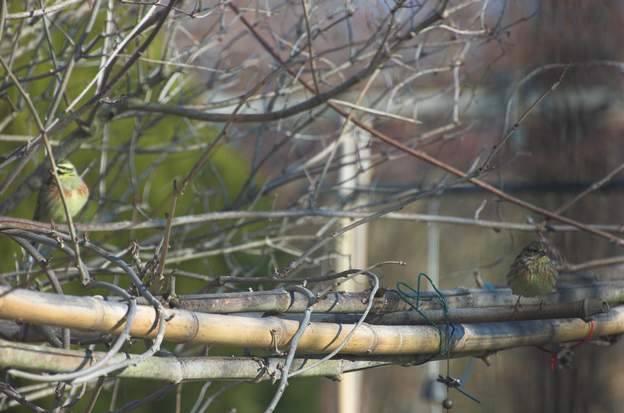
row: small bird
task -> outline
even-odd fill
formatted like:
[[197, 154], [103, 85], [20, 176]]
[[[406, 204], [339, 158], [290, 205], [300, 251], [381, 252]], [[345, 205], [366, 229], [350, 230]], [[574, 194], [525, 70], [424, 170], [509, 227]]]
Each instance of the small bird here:
[[[56, 164], [56, 170], [63, 192], [67, 205], [68, 211], [72, 218], [77, 215], [87, 202], [89, 195], [89, 189], [83, 180], [79, 175], [74, 165], [65, 159]], [[66, 223], [66, 217], [59, 189], [52, 175], [46, 182], [41, 188], [38, 197], [34, 216], [34, 220], [43, 221], [49, 221], [61, 223]]]
[[514, 295], [518, 295], [517, 307], [521, 297], [532, 297], [545, 295], [553, 291], [558, 277], [557, 260], [553, 255], [546, 244], [540, 241], [533, 241], [526, 246], [515, 259], [507, 275], [507, 281]]

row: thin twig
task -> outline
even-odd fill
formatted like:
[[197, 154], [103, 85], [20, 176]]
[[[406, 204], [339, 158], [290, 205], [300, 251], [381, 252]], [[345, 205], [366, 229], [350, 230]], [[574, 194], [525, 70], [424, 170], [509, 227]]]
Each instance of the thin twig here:
[[289, 288], [294, 291], [298, 291], [306, 295], [308, 299], [308, 305], [305, 310], [303, 318], [297, 331], [291, 340], [289, 350], [283, 366], [281, 370], [281, 376], [279, 385], [270, 403], [264, 411], [264, 413], [272, 413], [276, 407], [283, 394], [288, 383], [289, 371], [295, 355], [298, 343], [309, 323], [310, 319], [316, 299], [315, 295], [309, 289], [299, 286], [293, 286]]

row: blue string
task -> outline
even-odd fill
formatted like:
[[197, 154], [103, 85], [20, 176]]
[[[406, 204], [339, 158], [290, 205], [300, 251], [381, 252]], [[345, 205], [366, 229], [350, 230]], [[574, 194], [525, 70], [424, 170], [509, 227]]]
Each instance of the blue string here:
[[[406, 283], [400, 282], [396, 284], [398, 295], [405, 302], [414, 310], [430, 325], [436, 328], [440, 337], [439, 346], [439, 355], [447, 357], [447, 377], [439, 376], [439, 381], [447, 386], [447, 398], [448, 396], [448, 388], [453, 387], [461, 393], [475, 402], [480, 403], [479, 399], [465, 391], [462, 387], [461, 380], [452, 379], [449, 375], [449, 371], [450, 348], [451, 339], [454, 335], [455, 326], [449, 322], [447, 301], [443, 293], [440, 291], [427, 274], [420, 272], [417, 278], [417, 288], [414, 289]], [[429, 283], [436, 294], [432, 297], [437, 300], [443, 311], [445, 323], [445, 332], [443, 333], [441, 327], [427, 317], [420, 309], [421, 296], [421, 283], [423, 276]]]
[[[425, 322], [434, 327], [438, 332], [440, 337], [439, 348], [439, 354], [442, 356], [450, 356], [450, 341], [454, 331], [454, 326], [449, 323], [448, 314], [448, 308], [445, 296], [437, 287], [426, 273], [420, 272], [417, 278], [417, 288], [415, 289], [403, 282], [398, 282], [396, 286], [399, 297], [421, 316]], [[427, 317], [420, 309], [420, 302], [422, 297], [421, 292], [421, 283], [423, 276], [427, 280], [435, 292], [434, 299], [436, 299], [442, 308], [445, 320], [445, 332], [443, 333], [441, 327]]]

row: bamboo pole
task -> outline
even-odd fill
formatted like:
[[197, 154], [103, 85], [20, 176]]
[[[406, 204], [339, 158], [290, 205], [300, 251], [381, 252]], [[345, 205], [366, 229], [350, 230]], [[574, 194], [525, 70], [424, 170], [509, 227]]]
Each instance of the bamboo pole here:
[[[405, 311], [377, 314], [370, 314], [366, 319], [366, 323], [381, 325], [427, 325], [432, 322], [437, 324], [448, 323], [480, 323], [564, 318], [580, 318], [586, 320], [597, 314], [606, 313], [609, 309], [608, 303], [597, 299], [586, 299], [578, 301], [546, 304], [523, 304], [515, 309], [513, 305], [507, 306], [501, 306], [466, 308], [449, 308], [447, 312], [436, 309], [429, 309], [421, 310], [422, 315], [415, 311]], [[340, 323], [354, 323], [361, 317], [356, 314], [319, 313], [312, 316], [312, 321]], [[298, 319], [301, 315], [287, 314], [284, 318], [291, 319]]]
[[[114, 373], [115, 377], [133, 379], [165, 381], [175, 383], [198, 380], [205, 381], [246, 381], [255, 382], [280, 380], [284, 358], [274, 357], [221, 357], [217, 356], [201, 357], [155, 356], [128, 366]], [[0, 339], [0, 368], [7, 369], [9, 374], [14, 374], [14, 369], [53, 373], [67, 373], [90, 367], [103, 358], [106, 353], [63, 349], [40, 345], [23, 344]], [[418, 355], [420, 356], [391, 356], [367, 358], [337, 358], [329, 360], [311, 369], [302, 371], [297, 377], [338, 377], [344, 373], [392, 365], [399, 365], [407, 367], [446, 357], [442, 356]], [[292, 364], [293, 368], [299, 370], [315, 362], [317, 358], [295, 358]], [[129, 359], [137, 359], [137, 354], [124, 353], [113, 356], [110, 362], [115, 363]], [[492, 353], [458, 353], [451, 354], [451, 358], [471, 356], [481, 357]]]
[[[279, 379], [281, 375], [281, 367], [284, 362], [284, 358], [266, 357], [169, 357], [152, 357], [137, 364], [130, 365], [117, 373], [116, 377], [135, 379], [161, 380], [175, 383], [198, 380], [243, 381], [262, 381]], [[37, 345], [30, 345], [0, 340], [0, 367], [5, 368], [64, 373], [72, 372], [89, 367], [104, 357], [105, 353], [68, 350]], [[300, 376], [337, 376], [346, 372], [391, 364], [392, 360], [359, 360], [335, 359], [303, 372]], [[124, 353], [112, 357], [111, 364], [137, 357], [136, 355]], [[298, 369], [310, 364], [312, 359], [300, 358], [293, 360], [293, 368]]]
[[[118, 332], [122, 330], [127, 307], [124, 303], [106, 301], [95, 297], [62, 296], [20, 289], [12, 289], [2, 286], [0, 290], [0, 318], [18, 320], [28, 323], [59, 326], [105, 332]], [[174, 342], [192, 342], [216, 345], [231, 345], [245, 347], [270, 349], [287, 346], [300, 325], [298, 321], [281, 319], [277, 317], [256, 318], [230, 315], [195, 313], [184, 310], [168, 310], [165, 339]], [[401, 326], [363, 326], [352, 337], [341, 352], [345, 354], [386, 354], [435, 353], [439, 344], [438, 332], [435, 328], [422, 326], [415, 330], [411, 327]], [[301, 338], [298, 348], [303, 351], [315, 353], [328, 353], [338, 347], [353, 328], [352, 324], [312, 323]], [[154, 321], [157, 315], [153, 307], [140, 305], [130, 330], [132, 336], [145, 337], [155, 337], [157, 330]]]
[[[264, 291], [212, 294], [199, 294], [180, 296], [175, 303], [176, 307], [193, 311], [216, 313], [257, 312], [299, 313], [304, 311], [308, 302], [306, 297], [298, 292], [291, 292], [281, 289]], [[574, 285], [559, 285], [556, 292], [540, 297], [522, 299], [521, 305], [535, 305], [577, 301], [585, 299], [594, 299], [614, 304], [624, 303], [624, 281], [598, 281], [589, 283]], [[508, 288], [484, 289], [456, 288], [442, 291], [449, 308], [456, 307], [472, 307], [513, 306], [517, 299]], [[321, 298], [315, 306], [315, 313], [361, 313], [366, 309], [368, 293], [332, 292]], [[408, 311], [412, 308], [401, 299], [395, 290], [385, 289], [374, 298], [373, 314]], [[436, 294], [424, 290], [421, 294], [420, 309], [440, 309]]]
[[[564, 319], [465, 324], [453, 325], [451, 352], [494, 351], [513, 347], [584, 340], [591, 332], [595, 337], [624, 333], [624, 305], [596, 317], [593, 333], [590, 324], [580, 319]], [[105, 332], [118, 332], [122, 330], [127, 307], [123, 303], [108, 302], [100, 298], [60, 295], [0, 287], [0, 318], [19, 320], [27, 323], [40, 324]], [[299, 322], [275, 317], [256, 318], [230, 315], [195, 313], [183, 310], [167, 310], [168, 319], [164, 339], [174, 342], [191, 342], [254, 348], [274, 349], [278, 347], [285, 347], [298, 329]], [[340, 353], [345, 354], [386, 355], [395, 354], [435, 354], [440, 352], [440, 334], [436, 328], [429, 326], [393, 326], [365, 324], [358, 328]], [[354, 324], [322, 323], [313, 323], [308, 326], [300, 340], [298, 349], [305, 353], [327, 354], [339, 346], [352, 329]], [[157, 329], [153, 325], [156, 315], [154, 308], [147, 306], [137, 306], [137, 313], [130, 331], [133, 336], [144, 337], [155, 337]]]
[[[465, 308], [450, 308], [446, 313], [441, 310], [420, 310], [426, 319], [416, 311], [407, 311], [379, 314], [371, 314], [366, 319], [367, 323], [379, 325], [428, 325], [428, 321], [438, 324], [485, 323], [511, 321], [565, 318], [579, 318], [587, 321], [594, 316], [608, 311], [609, 307], [605, 302], [594, 299], [583, 300], [567, 303], [524, 305], [518, 308], [501, 306], [495, 307]], [[0, 320], [0, 336], [13, 341], [30, 342], [40, 342], [46, 340], [46, 336], [36, 329], [30, 329], [25, 333], [22, 326], [12, 321]], [[357, 314], [312, 313], [312, 321], [324, 323], [355, 324], [361, 316]], [[96, 342], [102, 333], [73, 330], [70, 336], [77, 341]], [[281, 319], [300, 321], [302, 315], [289, 313], [281, 315]], [[62, 330], [58, 328], [49, 328], [54, 335], [59, 335]], [[258, 317], [255, 313], [246, 315], [250, 317]]]

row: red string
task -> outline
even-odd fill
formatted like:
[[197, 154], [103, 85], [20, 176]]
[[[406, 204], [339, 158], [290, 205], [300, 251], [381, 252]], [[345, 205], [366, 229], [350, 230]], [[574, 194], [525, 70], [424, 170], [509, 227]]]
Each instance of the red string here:
[[593, 319], [589, 321], [589, 330], [587, 335], [579, 342], [575, 344], [572, 348], [575, 348], [583, 344], [592, 339], [596, 329], [596, 323]]
[[[579, 342], [575, 344], [571, 347], [572, 349], [577, 347], [591, 340], [592, 339], [596, 329], [596, 323], [593, 319], [589, 321], [589, 330], [586, 336]], [[553, 373], [556, 369], [558, 364], [558, 356], [557, 352], [552, 352], [550, 359], [550, 368]]]
[[588, 334], [582, 342], [585, 342], [591, 340], [595, 332], [596, 328], [596, 323], [594, 319], [590, 320], [590, 325]]

